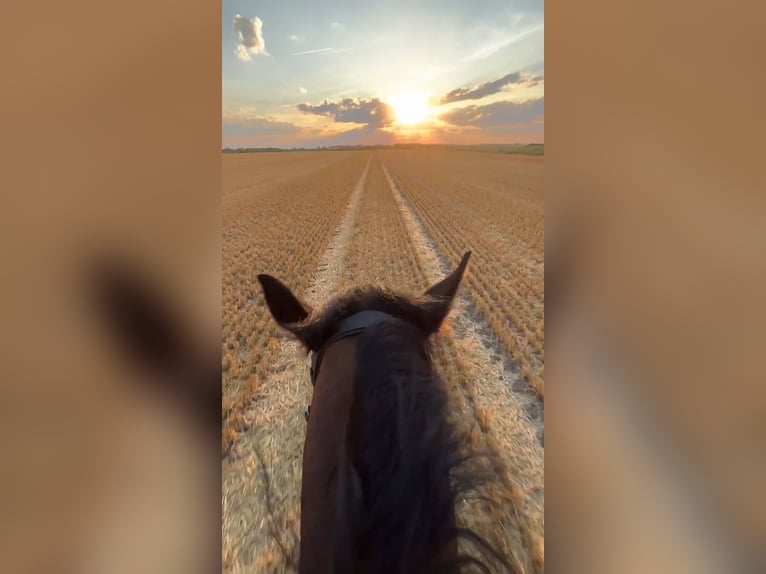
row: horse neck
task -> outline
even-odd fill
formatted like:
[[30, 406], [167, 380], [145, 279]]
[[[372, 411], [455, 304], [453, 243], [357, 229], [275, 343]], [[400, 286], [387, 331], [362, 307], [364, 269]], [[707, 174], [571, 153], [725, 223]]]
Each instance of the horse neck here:
[[401, 321], [371, 328], [359, 337], [356, 350], [358, 387], [354, 391], [349, 428], [350, 457], [359, 473], [365, 496], [365, 507], [355, 526], [360, 532], [358, 554], [368, 572], [446, 572], [456, 558], [454, 499], [450, 479], [450, 471], [456, 456], [449, 427], [445, 419], [447, 404], [443, 385], [434, 375], [422, 336], [413, 326]]
[[339, 514], [342, 503], [341, 489], [344, 483], [347, 466], [346, 431], [353, 395], [355, 338], [349, 338], [337, 342], [326, 351], [314, 389], [304, 445], [301, 502], [301, 542], [299, 570], [300, 574], [336, 572], [335, 555], [336, 541], [344, 536], [343, 528], [344, 518]]
[[[340, 572], [447, 572], [456, 561], [457, 547], [453, 533], [455, 523], [454, 504], [449, 475], [451, 451], [443, 437], [447, 427], [443, 419], [446, 406], [438, 380], [432, 379], [431, 366], [422, 349], [423, 341], [405, 328], [401, 336], [379, 336], [374, 327], [360, 336], [339, 341], [326, 351], [314, 390], [304, 449], [301, 509], [301, 550], [299, 570], [300, 574]], [[396, 379], [409, 368], [414, 369], [415, 378]], [[361, 381], [361, 389], [354, 388], [357, 380]]]

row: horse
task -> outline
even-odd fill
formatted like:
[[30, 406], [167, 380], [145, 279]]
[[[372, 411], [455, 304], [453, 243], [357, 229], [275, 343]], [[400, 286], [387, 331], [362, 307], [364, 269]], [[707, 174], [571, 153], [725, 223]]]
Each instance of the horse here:
[[[455, 501], [476, 484], [477, 476], [465, 466], [468, 461], [453, 423], [448, 418], [448, 398], [444, 382], [434, 371], [429, 338], [438, 332], [447, 316], [471, 255], [466, 251], [456, 270], [416, 297], [377, 287], [355, 287], [328, 302], [321, 310], [315, 310], [279, 280], [267, 274], [257, 275], [269, 312], [278, 325], [296, 338], [311, 357], [310, 380], [314, 390], [308, 411], [302, 465], [300, 537], [298, 569], [300, 574], [319, 574], [356, 572], [368, 574], [458, 572], [468, 564], [489, 572], [486, 561], [492, 560], [510, 570], [507, 560], [476, 533], [456, 525]], [[484, 559], [458, 553], [458, 539], [473, 541]]]

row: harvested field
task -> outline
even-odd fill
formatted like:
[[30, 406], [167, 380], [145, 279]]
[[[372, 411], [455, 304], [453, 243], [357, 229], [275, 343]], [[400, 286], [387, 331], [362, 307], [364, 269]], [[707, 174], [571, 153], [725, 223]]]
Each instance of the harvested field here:
[[353, 152], [338, 152], [327, 154], [296, 154], [292, 165], [282, 159], [293, 154], [257, 154], [250, 156], [224, 156], [223, 221], [223, 330], [222, 353], [223, 385], [223, 448], [228, 451], [236, 434], [243, 426], [242, 416], [249, 403], [256, 397], [265, 378], [271, 371], [275, 351], [278, 347], [277, 330], [261, 298], [255, 274], [265, 269], [285, 279], [291, 288], [303, 292], [309, 283], [344, 211], [367, 158]]
[[459, 259], [467, 242], [475, 251], [468, 280], [470, 292], [483, 319], [491, 325], [495, 336], [520, 367], [524, 378], [541, 397], [544, 393], [543, 375], [544, 351], [544, 235], [543, 162], [540, 158], [520, 156], [507, 157], [467, 152], [424, 152], [417, 155], [388, 152], [381, 155], [398, 189], [409, 201], [440, 250], [452, 260]]
[[463, 151], [402, 150], [364, 151], [243, 154], [224, 156], [224, 362], [223, 561], [225, 572], [292, 571], [297, 563], [300, 499], [301, 456], [305, 429], [303, 410], [310, 399], [307, 361], [295, 343], [277, 334], [254, 277], [262, 271], [279, 277], [314, 306], [353, 284], [372, 283], [417, 293], [452, 269], [464, 251], [474, 251], [456, 308], [434, 343], [435, 364], [448, 384], [453, 415], [472, 446], [500, 453], [499, 483], [483, 492], [492, 504], [462, 503], [458, 516], [512, 556], [520, 572], [542, 572], [544, 563], [543, 339], [543, 222], [542, 158]]

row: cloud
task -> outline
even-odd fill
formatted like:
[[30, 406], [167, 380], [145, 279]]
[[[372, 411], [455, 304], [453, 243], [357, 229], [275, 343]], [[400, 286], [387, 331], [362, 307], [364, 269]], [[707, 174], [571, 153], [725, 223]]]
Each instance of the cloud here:
[[338, 21], [334, 21], [332, 22], [331, 23], [331, 28], [334, 30], [342, 31], [346, 29], [345, 28], [344, 24]]
[[315, 53], [329, 51], [334, 49], [331, 47], [326, 47], [328, 48], [323, 48], [304, 51], [296, 53], [291, 54], [293, 55], [302, 55]]
[[471, 126], [486, 128], [501, 125], [529, 123], [539, 119], [544, 113], [544, 97], [520, 103], [503, 101], [481, 106], [472, 105], [452, 110], [440, 115], [440, 119], [453, 125], [462, 126]]
[[333, 118], [337, 122], [344, 122], [366, 124], [368, 128], [377, 128], [391, 123], [395, 117], [391, 107], [377, 98], [369, 100], [363, 100], [348, 98], [335, 102], [330, 102], [326, 100], [320, 105], [300, 104], [296, 108], [303, 113], [328, 116]]
[[257, 117], [257, 109], [253, 106], [242, 106], [235, 108], [223, 105], [222, 108], [222, 122], [249, 119]]
[[299, 86], [299, 90], [301, 94], [305, 95], [308, 94], [308, 90], [304, 87], [303, 86]]
[[335, 134], [324, 136], [311, 140], [307, 140], [307, 145], [314, 146], [339, 146], [368, 145], [379, 145], [392, 144], [394, 141], [394, 135], [380, 130], [372, 130], [365, 128], [356, 128], [350, 130]]
[[250, 19], [237, 14], [234, 19], [234, 28], [237, 39], [237, 45], [235, 51], [236, 56], [243, 61], [251, 61], [251, 54], [256, 55], [261, 54], [268, 55], [266, 49], [262, 31], [263, 22], [257, 17]]
[[445, 104], [459, 101], [470, 100], [477, 100], [501, 91], [508, 86], [527, 87], [532, 87], [544, 81], [542, 77], [524, 72], [514, 72], [506, 75], [496, 80], [485, 82], [476, 86], [467, 88], [458, 88], [451, 91], [440, 99], [438, 103]]
[[462, 61], [467, 62], [484, 59], [489, 57], [501, 50], [524, 39], [529, 36], [538, 32], [544, 31], [544, 24], [541, 23], [528, 29], [522, 31], [514, 35], [509, 35], [506, 28], [496, 30], [488, 35], [488, 40], [472, 53], [465, 57]]
[[262, 135], [277, 135], [296, 134], [300, 132], [299, 128], [291, 123], [278, 120], [272, 117], [253, 117], [246, 119], [228, 120], [224, 119], [222, 122], [222, 134], [224, 137], [237, 136]]

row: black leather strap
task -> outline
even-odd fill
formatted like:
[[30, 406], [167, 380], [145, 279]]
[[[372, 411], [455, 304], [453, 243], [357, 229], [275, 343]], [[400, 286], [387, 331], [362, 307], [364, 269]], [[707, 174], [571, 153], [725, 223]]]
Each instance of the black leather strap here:
[[393, 317], [386, 313], [380, 311], [368, 310], [351, 315], [340, 323], [338, 330], [318, 351], [312, 352], [311, 363], [311, 378], [312, 386], [316, 384], [324, 353], [335, 343], [340, 340], [360, 333], [371, 326]]

